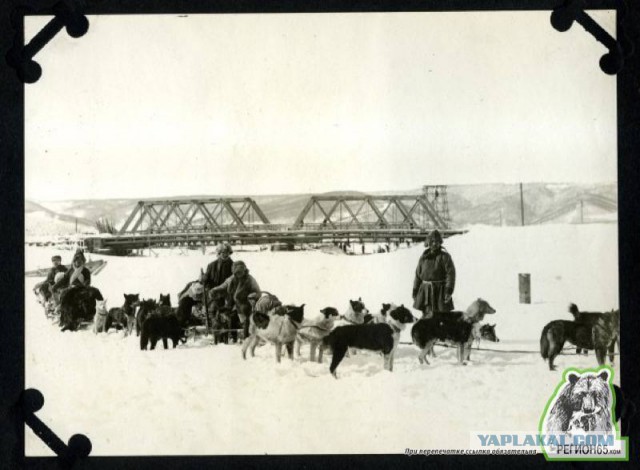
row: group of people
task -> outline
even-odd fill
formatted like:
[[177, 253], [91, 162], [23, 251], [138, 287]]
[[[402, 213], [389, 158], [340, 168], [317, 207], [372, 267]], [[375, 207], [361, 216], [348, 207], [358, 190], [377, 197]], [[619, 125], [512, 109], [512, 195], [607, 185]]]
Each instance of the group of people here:
[[[209, 303], [209, 310], [215, 315], [222, 307], [235, 309], [246, 336], [248, 334], [249, 320], [252, 310], [250, 298], [260, 297], [261, 291], [259, 285], [255, 278], [249, 274], [249, 270], [243, 261], [232, 261], [231, 256], [233, 251], [231, 246], [225, 242], [217, 247], [217, 257], [202, 273], [199, 280], [188, 284], [179, 295], [179, 298], [187, 294], [194, 283], [199, 282], [204, 288], [205, 302]], [[436, 312], [448, 312], [454, 309], [452, 297], [455, 287], [455, 267], [451, 256], [442, 246], [442, 235], [435, 229], [429, 234], [425, 243], [427, 247], [419, 259], [415, 274], [412, 295], [414, 301], [413, 308], [423, 312], [423, 317], [429, 318]], [[58, 254], [51, 258], [53, 265], [44, 281], [50, 285], [52, 294], [58, 293], [67, 288], [74, 286], [91, 286], [91, 273], [85, 265], [86, 259], [82, 250], [75, 251], [70, 268], [62, 265], [62, 258]]]
[[242, 261], [232, 261], [231, 256], [233, 251], [231, 246], [226, 242], [216, 247], [217, 258], [207, 266], [206, 270], [201, 275], [200, 280], [188, 284], [179, 294], [179, 298], [189, 293], [194, 283], [198, 282], [204, 286], [205, 303], [210, 304], [208, 309], [214, 315], [222, 308], [232, 308], [236, 311], [246, 337], [248, 336], [249, 320], [252, 310], [250, 299], [251, 294], [256, 294], [252, 297], [259, 297], [261, 293], [260, 287], [254, 277], [250, 275], [246, 264]]
[[[202, 274], [200, 282], [204, 287], [206, 297], [213, 307], [209, 310], [215, 312], [222, 307], [235, 308], [246, 335], [248, 334], [249, 320], [252, 311], [251, 298], [260, 296], [261, 290], [255, 278], [249, 274], [249, 270], [243, 261], [235, 261], [231, 260], [232, 248], [227, 242], [217, 247], [217, 259], [210, 263]], [[412, 295], [414, 302], [413, 307], [422, 312], [424, 318], [429, 318], [438, 312], [451, 312], [454, 308], [453, 297], [456, 277], [455, 267], [451, 256], [442, 245], [443, 239], [438, 230], [433, 230], [428, 236], [425, 243], [426, 249], [419, 259], [415, 274]], [[179, 296], [185, 295], [189, 288], [188, 284]]]
[[61, 256], [55, 255], [51, 257], [52, 265], [49, 271], [46, 278], [43, 282], [49, 284], [52, 293], [58, 293], [66, 288], [74, 286], [91, 286], [91, 272], [86, 266], [86, 259], [82, 249], [78, 248], [74, 254], [70, 267], [63, 265]]

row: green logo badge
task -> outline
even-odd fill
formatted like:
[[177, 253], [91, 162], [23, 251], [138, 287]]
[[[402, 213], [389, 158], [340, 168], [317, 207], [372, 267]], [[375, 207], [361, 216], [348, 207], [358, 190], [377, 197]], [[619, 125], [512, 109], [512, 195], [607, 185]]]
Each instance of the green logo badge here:
[[613, 386], [613, 370], [608, 366], [602, 366], [595, 369], [580, 369], [570, 368], [565, 370], [561, 381], [548, 401], [540, 420], [538, 431], [543, 454], [548, 461], [629, 461], [627, 438], [621, 436], [614, 417], [615, 397]]

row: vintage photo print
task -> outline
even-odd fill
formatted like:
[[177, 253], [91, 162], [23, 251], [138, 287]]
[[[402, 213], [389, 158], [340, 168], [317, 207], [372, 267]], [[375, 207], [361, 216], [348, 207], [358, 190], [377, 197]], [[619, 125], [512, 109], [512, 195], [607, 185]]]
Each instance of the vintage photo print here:
[[[24, 90], [25, 142], [25, 385], [46, 395], [47, 405], [37, 415], [64, 440], [79, 432], [90, 438], [94, 456], [338, 454], [416, 454], [447, 449], [464, 454], [481, 435], [536, 434], [545, 407], [568, 367], [591, 370], [604, 364], [612, 387], [620, 384], [620, 306], [618, 280], [617, 78], [599, 70], [603, 47], [577, 26], [562, 34], [550, 26], [550, 11], [457, 12], [89, 15], [89, 32], [79, 39], [60, 33], [38, 54], [43, 76]], [[53, 455], [30, 429], [25, 430], [26, 456]], [[601, 27], [615, 37], [616, 11], [590, 11]], [[33, 37], [51, 18], [26, 16], [25, 38]], [[521, 453], [541, 453], [540, 446], [528, 446]], [[576, 423], [591, 409], [586, 405]]]

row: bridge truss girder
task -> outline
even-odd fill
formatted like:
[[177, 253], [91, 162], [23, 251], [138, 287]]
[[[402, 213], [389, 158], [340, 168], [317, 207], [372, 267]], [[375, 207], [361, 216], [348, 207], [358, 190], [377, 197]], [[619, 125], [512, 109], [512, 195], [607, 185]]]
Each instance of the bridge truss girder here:
[[254, 200], [250, 198], [210, 198], [204, 199], [148, 200], [139, 201], [121, 228], [118, 234], [156, 233], [202, 231], [223, 231], [231, 229], [242, 229], [269, 224], [269, 220]]
[[310, 198], [293, 225], [294, 229], [317, 225], [326, 229], [360, 228], [378, 227], [382, 229], [392, 227], [440, 229], [448, 228], [447, 222], [439, 213], [430, 201], [422, 195], [411, 196], [399, 195], [375, 196], [368, 195], [358, 196], [331, 196], [315, 195]]

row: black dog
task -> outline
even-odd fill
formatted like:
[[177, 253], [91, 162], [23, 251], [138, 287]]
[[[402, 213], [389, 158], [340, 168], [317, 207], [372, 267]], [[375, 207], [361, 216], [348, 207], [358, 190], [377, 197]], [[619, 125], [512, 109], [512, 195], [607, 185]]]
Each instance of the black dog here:
[[426, 356], [438, 340], [452, 343], [458, 346], [458, 360], [460, 364], [465, 364], [474, 337], [473, 332], [474, 326], [483, 320], [485, 314], [492, 314], [496, 312], [487, 301], [479, 298], [469, 306], [465, 312], [435, 312], [432, 317], [420, 319], [412, 328], [412, 337], [414, 344], [422, 350], [418, 356], [420, 363], [430, 364]]
[[330, 369], [331, 374], [337, 378], [336, 369], [345, 356], [349, 347], [383, 352], [384, 358], [384, 368], [392, 372], [394, 354], [398, 344], [400, 333], [408, 323], [412, 323], [414, 319], [408, 309], [402, 305], [389, 312], [387, 323], [371, 323], [359, 325], [346, 325], [335, 328], [332, 332], [323, 339], [323, 347], [330, 347], [333, 353]]
[[176, 310], [176, 314], [180, 324], [181, 328], [185, 329], [191, 326], [201, 325], [204, 324], [192, 315], [192, 311], [193, 307], [201, 305], [201, 302], [196, 300], [189, 296], [183, 296], [179, 301], [178, 306]]
[[103, 296], [97, 288], [88, 286], [74, 286], [66, 290], [61, 294], [60, 303], [60, 321], [61, 331], [76, 331], [81, 321], [91, 322], [96, 313], [96, 300], [104, 300]]
[[[555, 370], [554, 360], [560, 353], [567, 340], [578, 348], [595, 350], [598, 364], [604, 365], [608, 351], [610, 362], [614, 362], [615, 345], [619, 338], [619, 310], [606, 313], [584, 313], [580, 316], [574, 314], [579, 320], [572, 321], [556, 320], [549, 323], [543, 328], [540, 339], [540, 350], [542, 358], [548, 361], [550, 370]], [[572, 307], [578, 308], [571, 304], [570, 311], [574, 313]]]
[[147, 350], [147, 344], [150, 344], [150, 349], [154, 350], [158, 340], [162, 339], [164, 349], [168, 349], [168, 339], [172, 339], [173, 348], [177, 347], [178, 342], [186, 342], [185, 332], [180, 325], [177, 317], [168, 306], [160, 306], [157, 310], [149, 314], [147, 318], [143, 321], [140, 343], [141, 350]]
[[140, 302], [140, 307], [136, 315], [136, 332], [137, 336], [140, 336], [144, 322], [158, 307], [157, 303], [155, 299], [145, 299]]
[[171, 302], [171, 298], [170, 294], [165, 295], [161, 294], [159, 294], [159, 300], [158, 304], [162, 306], [167, 306], [171, 307], [172, 306]]
[[[613, 312], [580, 312], [575, 303], [571, 303], [569, 307], [569, 311], [574, 318], [574, 321], [580, 324], [587, 325], [592, 327], [597, 324], [603, 324], [608, 321], [609, 317]], [[576, 354], [588, 354], [588, 350], [580, 347], [576, 347]], [[613, 353], [610, 353], [610, 359], [613, 364]], [[618, 319], [618, 328], [619, 326], [619, 317]]]

